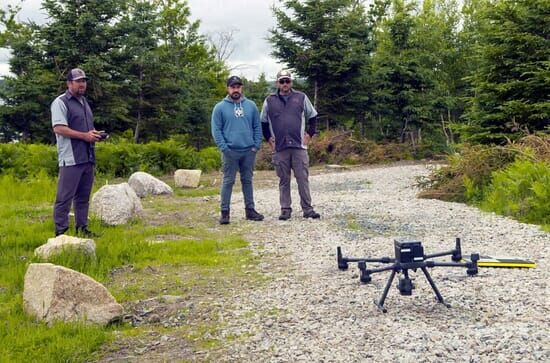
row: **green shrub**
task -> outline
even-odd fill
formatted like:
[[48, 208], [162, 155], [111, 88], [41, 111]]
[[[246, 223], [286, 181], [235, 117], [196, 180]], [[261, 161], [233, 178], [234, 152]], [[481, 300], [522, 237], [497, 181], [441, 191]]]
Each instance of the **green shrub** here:
[[418, 196], [424, 198], [434, 198], [448, 201], [463, 202], [470, 201], [472, 202], [481, 200], [486, 186], [490, 183], [492, 172], [501, 169], [514, 161], [516, 153], [514, 150], [500, 147], [491, 147], [480, 145], [470, 145], [466, 144], [458, 147], [458, 152], [447, 157], [448, 164], [434, 171], [430, 176], [419, 181], [419, 185], [423, 190]]
[[221, 157], [220, 152], [217, 147], [209, 147], [202, 149], [199, 153], [199, 161], [200, 159], [199, 168], [202, 170], [216, 170], [220, 169], [221, 165]]
[[0, 144], [0, 173], [13, 175], [19, 178], [24, 178], [35, 175], [43, 171], [50, 175], [55, 175], [58, 169], [57, 156], [57, 152], [55, 146], [40, 144]]
[[483, 208], [504, 215], [512, 216], [523, 222], [542, 224], [550, 224], [550, 164], [543, 162], [536, 162], [528, 160], [518, 160], [511, 164], [506, 168], [502, 170], [494, 172], [492, 178], [492, 182], [485, 192], [486, 196], [481, 204]]
[[[187, 145], [174, 140], [144, 144], [136, 144], [120, 138], [117, 142], [98, 143], [96, 146], [97, 172], [102, 175], [113, 177], [127, 177], [137, 171], [143, 171], [155, 175], [171, 174], [177, 169], [192, 169], [199, 168], [206, 171], [220, 168], [221, 158], [216, 148], [210, 147], [198, 151]], [[19, 179], [28, 178], [43, 172], [51, 176], [56, 176], [58, 171], [56, 146], [52, 145], [36, 144], [0, 144], [0, 173], [12, 175]]]

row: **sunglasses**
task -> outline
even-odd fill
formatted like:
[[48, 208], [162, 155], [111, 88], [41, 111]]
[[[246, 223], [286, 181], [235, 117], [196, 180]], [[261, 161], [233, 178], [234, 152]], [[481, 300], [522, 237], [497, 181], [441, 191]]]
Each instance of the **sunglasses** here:
[[280, 85], [281, 84], [290, 84], [291, 82], [291, 80], [289, 79], [282, 79], [278, 81]]

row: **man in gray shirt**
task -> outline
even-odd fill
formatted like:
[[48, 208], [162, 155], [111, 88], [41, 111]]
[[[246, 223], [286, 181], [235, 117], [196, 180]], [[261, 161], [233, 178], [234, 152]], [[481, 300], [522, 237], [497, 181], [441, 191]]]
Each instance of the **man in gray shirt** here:
[[55, 99], [51, 104], [52, 124], [53, 130], [56, 136], [59, 167], [59, 177], [54, 212], [55, 234], [60, 235], [65, 233], [69, 227], [69, 213], [72, 202], [74, 204], [76, 234], [85, 237], [92, 237], [97, 236], [88, 229], [88, 221], [89, 199], [93, 184], [95, 167], [95, 142], [100, 141], [106, 138], [106, 133], [95, 130], [92, 112], [84, 95], [87, 87], [87, 77], [82, 69], [76, 68], [69, 71], [67, 75], [67, 91]]
[[291, 72], [282, 69], [277, 75], [277, 92], [268, 96], [265, 100], [262, 108], [261, 117], [263, 135], [270, 145], [274, 152], [273, 161], [279, 180], [280, 202], [281, 209], [280, 220], [290, 220], [292, 210], [291, 205], [290, 179], [292, 170], [297, 181], [303, 217], [316, 219], [321, 217], [312, 207], [308, 177], [309, 173], [309, 159], [306, 147], [316, 131], [317, 112], [306, 95], [292, 88], [292, 81]]

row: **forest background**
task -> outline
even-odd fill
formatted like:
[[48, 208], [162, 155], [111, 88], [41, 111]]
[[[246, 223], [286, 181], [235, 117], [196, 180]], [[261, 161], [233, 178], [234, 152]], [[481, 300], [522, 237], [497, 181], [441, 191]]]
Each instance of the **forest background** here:
[[[365, 1], [353, 0], [286, 0], [271, 8], [277, 24], [268, 34], [274, 56], [296, 74], [296, 87], [310, 95], [318, 111], [321, 134], [310, 148], [312, 163], [368, 163], [404, 159], [449, 156], [450, 166], [420, 184], [435, 191], [430, 196], [444, 199], [479, 202], [486, 199], [494, 172], [519, 161], [536, 163], [536, 179], [548, 191], [548, 137], [550, 129], [550, 0], [432, 0], [420, 1], [386, 0]], [[134, 0], [43, 0], [42, 5], [50, 20], [44, 24], [16, 21], [19, 7], [9, 7], [0, 12], [0, 46], [11, 49], [10, 74], [0, 84], [0, 171], [24, 178], [43, 169], [50, 175], [56, 175], [54, 136], [50, 124], [49, 105], [65, 88], [65, 73], [74, 66], [84, 68], [90, 77], [87, 96], [94, 111], [96, 128], [109, 131], [111, 143], [98, 147], [100, 174], [126, 177], [137, 169], [165, 175], [179, 168], [216, 169], [221, 164], [209, 133], [211, 107], [225, 95], [225, 80], [232, 71], [225, 62], [232, 48], [230, 33], [219, 34], [216, 42], [199, 34], [200, 21], [190, 21], [191, 10], [185, 0], [138, 1]], [[263, 73], [255, 80], [245, 79], [245, 94], [260, 107], [265, 96], [274, 90], [274, 82]], [[533, 182], [514, 181], [523, 193], [533, 193]], [[258, 167], [270, 167], [266, 152], [258, 157]], [[548, 208], [547, 193], [538, 201]]]

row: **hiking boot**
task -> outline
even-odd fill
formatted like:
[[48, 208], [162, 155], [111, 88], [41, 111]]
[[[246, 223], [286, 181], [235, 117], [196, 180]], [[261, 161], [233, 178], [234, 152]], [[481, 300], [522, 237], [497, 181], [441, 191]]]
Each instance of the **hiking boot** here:
[[219, 223], [223, 225], [225, 224], [229, 224], [230, 222], [230, 214], [229, 210], [224, 211], [223, 209], [221, 212], [221, 216], [219, 220]]
[[281, 220], [287, 220], [291, 218], [291, 209], [283, 209], [282, 208], [281, 213], [278, 219]]
[[313, 210], [309, 210], [311, 211], [305, 212], [303, 213], [303, 217], [306, 218], [319, 219], [321, 215]]
[[81, 227], [76, 227], [76, 234], [78, 237], [91, 238], [95, 238], [100, 236], [98, 234], [91, 231], [86, 227], [88, 226], [85, 226]]
[[265, 218], [264, 217], [263, 215], [258, 213], [254, 208], [246, 208], [245, 211], [246, 219], [248, 220], [257, 221], [261, 221]]
[[62, 230], [56, 230], [55, 233], [56, 238], [57, 236], [65, 234], [68, 229], [69, 228], [66, 228]]

